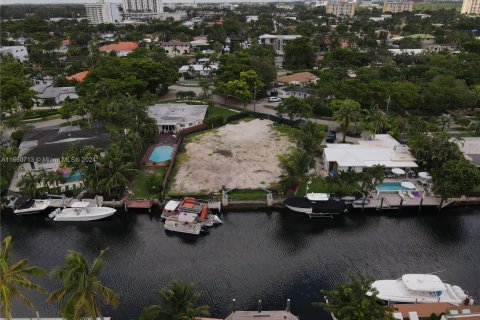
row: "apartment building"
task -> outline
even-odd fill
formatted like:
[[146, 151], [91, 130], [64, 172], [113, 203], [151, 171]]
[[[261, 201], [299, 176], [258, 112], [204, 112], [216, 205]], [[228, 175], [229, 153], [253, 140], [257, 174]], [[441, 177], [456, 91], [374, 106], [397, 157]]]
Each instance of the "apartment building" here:
[[350, 16], [350, 17], [354, 15], [356, 6], [356, 2], [354, 1], [344, 0], [341, 0], [337, 1], [329, 1], [326, 6], [326, 13], [328, 14], [332, 14], [336, 16]]
[[283, 55], [285, 46], [288, 41], [301, 37], [301, 35], [276, 35], [264, 34], [259, 37], [259, 44], [272, 46], [275, 51], [277, 55]]
[[117, 3], [113, 3], [102, 0], [98, 1], [100, 2], [94, 3], [84, 4], [86, 10], [87, 18], [90, 24], [114, 23], [118, 23], [122, 21], [122, 15], [120, 9], [120, 5]]
[[480, 15], [480, 0], [464, 0], [463, 3], [461, 11], [462, 14], [473, 15]]
[[407, 1], [385, 0], [383, 8], [383, 12], [398, 13], [406, 11], [410, 11], [410, 13], [413, 9], [413, 1]]

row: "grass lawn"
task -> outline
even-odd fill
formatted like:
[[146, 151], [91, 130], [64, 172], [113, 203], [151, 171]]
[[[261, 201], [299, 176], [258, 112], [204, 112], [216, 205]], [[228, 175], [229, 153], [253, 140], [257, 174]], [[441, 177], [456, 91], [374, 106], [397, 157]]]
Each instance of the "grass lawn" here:
[[54, 114], [56, 115], [53, 115], [41, 118], [25, 119], [24, 120], [25, 123], [33, 123], [45, 121], [50, 120], [59, 119], [62, 117], [58, 114]]
[[[344, 195], [350, 195], [357, 189], [358, 191], [359, 187], [358, 184], [351, 185], [337, 184], [333, 184], [331, 187], [331, 191], [329, 185], [323, 177], [315, 177], [311, 179], [312, 182], [309, 187], [309, 192], [320, 193], [332, 193]], [[308, 178], [304, 178], [297, 193], [297, 196], [306, 196], [306, 190]]]
[[276, 110], [276, 106], [270, 105], [263, 105], [263, 107], [274, 110]]
[[191, 80], [185, 80], [179, 81], [175, 84], [179, 86], [192, 87], [199, 87], [200, 85], [199, 81], [194, 79], [189, 79]]
[[229, 200], [264, 200], [266, 201], [267, 194], [265, 191], [259, 190], [253, 190], [245, 189], [243, 190], [234, 190], [228, 193], [228, 196]]
[[107, 131], [108, 132], [110, 133], [123, 130], [124, 129], [120, 126], [116, 124], [111, 123], [107, 123], [105, 126]]
[[234, 115], [238, 113], [240, 113], [239, 112], [226, 108], [218, 106], [212, 106], [207, 109], [206, 119], [207, 118], [219, 116], [223, 116], [225, 122], [228, 116]]
[[272, 126], [274, 130], [275, 130], [281, 134], [288, 137], [291, 142], [294, 142], [300, 131], [299, 129], [285, 125], [276, 123]]
[[27, 110], [25, 113], [24, 120], [27, 120], [41, 118], [48, 118], [55, 115], [58, 115], [58, 110], [54, 109], [36, 109], [34, 110]]
[[137, 175], [131, 183], [130, 185], [130, 189], [133, 193], [131, 198], [149, 198], [153, 196], [158, 196], [161, 190], [161, 182], [157, 189], [155, 193], [150, 192], [148, 184], [149, 182], [149, 176], [154, 175], [154, 174], [159, 175], [159, 181], [163, 182], [163, 178], [166, 171], [166, 167], [142, 167], [139, 171]]

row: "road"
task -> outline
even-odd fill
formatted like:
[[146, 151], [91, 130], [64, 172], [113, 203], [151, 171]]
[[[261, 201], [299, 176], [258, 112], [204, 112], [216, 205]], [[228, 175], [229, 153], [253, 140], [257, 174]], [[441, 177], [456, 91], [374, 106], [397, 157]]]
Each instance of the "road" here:
[[[222, 105], [228, 107], [232, 107], [249, 110], [272, 115], [277, 115], [275, 110], [264, 106], [267, 105], [276, 106], [280, 103], [273, 103], [267, 102], [267, 98], [259, 99], [255, 104], [251, 103], [247, 104], [245, 108], [243, 104], [232, 99], [227, 99], [225, 105], [225, 98], [217, 95], [213, 95], [213, 101], [215, 104]], [[169, 92], [165, 95], [160, 98], [159, 101], [168, 101], [176, 99], [176, 93], [179, 91], [192, 91], [198, 94], [202, 92], [201, 87], [188, 87], [175, 85], [169, 86]], [[331, 120], [322, 119], [314, 118], [307, 119], [320, 124], [327, 125], [329, 129], [336, 130], [339, 126], [338, 122]]]

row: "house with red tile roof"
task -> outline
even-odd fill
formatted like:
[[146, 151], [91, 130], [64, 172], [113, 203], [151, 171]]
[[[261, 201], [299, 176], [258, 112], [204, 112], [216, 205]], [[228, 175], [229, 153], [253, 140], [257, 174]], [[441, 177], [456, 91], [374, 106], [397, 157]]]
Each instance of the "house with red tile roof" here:
[[318, 77], [313, 74], [309, 72], [300, 72], [291, 75], [278, 77], [276, 82], [278, 82], [285, 85], [292, 84], [297, 85], [301, 85], [303, 86], [311, 82], [314, 82], [318, 80]]
[[138, 47], [138, 44], [135, 42], [118, 42], [120, 43], [116, 43], [103, 46], [99, 47], [99, 51], [108, 53], [114, 51], [119, 56], [126, 56]]
[[88, 71], [84, 71], [71, 75], [67, 77], [68, 80], [72, 80], [80, 82], [88, 75]]

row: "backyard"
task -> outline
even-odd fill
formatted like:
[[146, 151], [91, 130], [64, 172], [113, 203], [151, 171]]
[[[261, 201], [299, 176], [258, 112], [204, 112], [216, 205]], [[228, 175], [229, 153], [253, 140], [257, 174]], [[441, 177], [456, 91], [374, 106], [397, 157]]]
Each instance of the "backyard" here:
[[306, 194], [307, 183], [310, 179], [311, 183], [309, 186], [309, 192], [318, 193], [332, 193], [342, 195], [351, 195], [355, 191], [359, 189], [359, 185], [357, 183], [353, 184], [335, 183], [329, 183], [325, 178], [321, 177], [314, 177], [310, 178], [306, 176], [302, 181], [297, 192], [296, 196], [305, 196]]
[[163, 179], [166, 171], [166, 167], [147, 167], [143, 166], [138, 172], [135, 178], [130, 185], [130, 190], [132, 193], [131, 198], [149, 198], [153, 196], [157, 198], [161, 191]]

